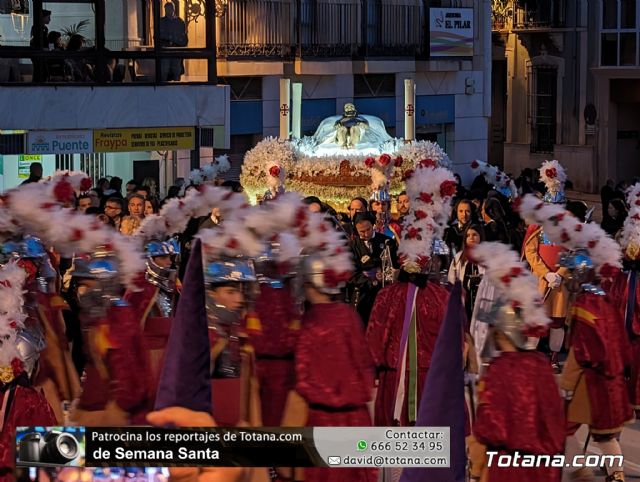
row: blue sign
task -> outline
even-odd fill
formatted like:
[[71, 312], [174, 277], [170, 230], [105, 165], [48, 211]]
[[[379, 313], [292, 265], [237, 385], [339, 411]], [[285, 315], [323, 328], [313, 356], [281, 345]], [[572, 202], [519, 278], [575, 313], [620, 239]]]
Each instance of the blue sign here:
[[454, 123], [455, 119], [455, 95], [423, 95], [421, 96], [416, 96], [416, 106], [415, 110], [416, 120], [416, 125], [445, 124]]
[[326, 118], [338, 114], [336, 110], [336, 99], [302, 99], [302, 110], [301, 114], [302, 118], [301, 125], [302, 134], [311, 134], [315, 132], [321, 122]]
[[395, 128], [396, 120], [396, 97], [378, 97], [376, 98], [358, 98], [353, 100], [357, 110], [360, 114], [376, 116], [382, 119], [386, 127]]
[[230, 101], [230, 135], [251, 134], [262, 134], [263, 130], [262, 105], [262, 100], [256, 100], [252, 101]]

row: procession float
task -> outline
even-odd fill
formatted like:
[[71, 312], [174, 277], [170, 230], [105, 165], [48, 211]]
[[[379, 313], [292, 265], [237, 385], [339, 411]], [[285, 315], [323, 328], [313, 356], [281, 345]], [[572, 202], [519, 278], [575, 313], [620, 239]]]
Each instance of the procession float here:
[[267, 198], [272, 198], [285, 191], [296, 191], [307, 196], [314, 196], [336, 207], [345, 207], [352, 198], [359, 196], [367, 198], [372, 197], [371, 193], [380, 193], [380, 200], [388, 200], [389, 196], [398, 195], [404, 188], [404, 179], [422, 162], [428, 160], [439, 166], [450, 167], [449, 158], [441, 147], [431, 141], [424, 141], [393, 138], [387, 132], [383, 120], [377, 117], [358, 113], [354, 105], [346, 103], [342, 114], [328, 117], [321, 122], [313, 135], [289, 139], [289, 128], [285, 127], [279, 138], [268, 136], [245, 154], [240, 181], [252, 204]]

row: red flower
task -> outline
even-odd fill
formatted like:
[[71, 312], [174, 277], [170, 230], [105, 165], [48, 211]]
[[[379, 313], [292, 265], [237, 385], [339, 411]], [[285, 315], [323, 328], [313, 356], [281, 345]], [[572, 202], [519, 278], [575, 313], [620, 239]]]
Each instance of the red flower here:
[[54, 188], [53, 193], [57, 201], [63, 203], [72, 201], [74, 198], [74, 190], [72, 186], [69, 181], [63, 178], [56, 184]]
[[420, 166], [424, 168], [434, 168], [436, 167], [436, 163], [431, 159], [425, 159], [420, 162]]
[[304, 207], [300, 207], [296, 213], [295, 220], [295, 224], [296, 226], [300, 226], [306, 222], [307, 216], [307, 211]]
[[269, 170], [269, 174], [273, 177], [279, 177], [280, 175], [281, 170], [279, 166], [272, 166]]
[[633, 215], [632, 218], [632, 219], [639, 220], [640, 220], [640, 215], [637, 213]]
[[477, 160], [473, 160], [470, 165], [471, 169], [475, 169], [479, 168], [479, 162]]
[[639, 205], [640, 207], [640, 199], [639, 199], [635, 201], [635, 205]]
[[583, 225], [581, 224], [577, 224], [575, 227], [575, 231], [580, 232], [582, 231], [583, 227]]
[[413, 176], [414, 172], [413, 168], [408, 170], [406, 170], [403, 175], [403, 181], [407, 181], [408, 180]]
[[383, 166], [386, 166], [390, 164], [391, 160], [391, 159], [390, 155], [386, 154], [382, 154], [379, 159], [379, 163]]
[[513, 277], [509, 274], [503, 275], [500, 279], [504, 284], [509, 285], [512, 278]]
[[595, 248], [598, 242], [598, 240], [592, 240], [588, 242], [588, 248], [591, 249]]
[[231, 238], [226, 244], [226, 246], [230, 249], [237, 249], [238, 245], [238, 242], [236, 238]]
[[427, 217], [427, 213], [421, 210], [416, 210], [414, 213], [415, 216], [417, 220], [423, 219]]
[[523, 272], [522, 268], [518, 267], [513, 267], [510, 273], [512, 277], [516, 277], [521, 275]]
[[55, 203], [50, 202], [46, 202], [41, 204], [41, 208], [45, 210], [49, 210], [57, 206]]
[[556, 168], [550, 168], [545, 170], [545, 174], [547, 177], [552, 179], [556, 177], [557, 176], [557, 172]]
[[9, 328], [16, 329], [17, 327], [17, 322], [15, 321], [11, 321], [9, 325], [11, 327]]
[[400, 167], [401, 166], [403, 162], [403, 158], [401, 156], [397, 156], [394, 162], [394, 166], [396, 167]]
[[[223, 196], [223, 200], [226, 201], [232, 198], [234, 194], [234, 192], [233, 191], [229, 191]], [[204, 190], [204, 185], [202, 185], [202, 186]]]
[[433, 203], [432, 194], [423, 192], [421, 192], [419, 198], [422, 202], [429, 204]]
[[22, 361], [16, 357], [11, 362], [11, 366], [13, 373], [16, 377], [24, 371], [24, 367]]
[[365, 163], [366, 167], [370, 168], [374, 166], [375, 162], [376, 162], [374, 158], [370, 157], [368, 157], [367, 159], [366, 157]]
[[326, 223], [323, 222], [319, 227], [319, 231], [322, 233], [326, 233], [328, 230]]
[[77, 228], [74, 228], [72, 231], [72, 235], [71, 237], [72, 241], [78, 241], [84, 238], [84, 234], [83, 231]]
[[453, 196], [456, 192], [457, 186], [456, 182], [448, 180], [443, 182], [440, 186], [440, 193], [441, 197], [449, 197]]
[[540, 210], [543, 206], [544, 208], [544, 204], [545, 203], [542, 202], [538, 203], [535, 207], [534, 206], [535, 210]]
[[92, 186], [92, 181], [91, 179], [87, 177], [88, 178], [83, 178], [80, 183], [80, 190], [83, 191], [88, 191]]
[[407, 229], [406, 239], [421, 239], [419, 235], [419, 234], [421, 230], [418, 228], [411, 226]]
[[561, 234], [561, 240], [564, 244], [565, 243], [571, 240], [567, 232], [563, 230]]

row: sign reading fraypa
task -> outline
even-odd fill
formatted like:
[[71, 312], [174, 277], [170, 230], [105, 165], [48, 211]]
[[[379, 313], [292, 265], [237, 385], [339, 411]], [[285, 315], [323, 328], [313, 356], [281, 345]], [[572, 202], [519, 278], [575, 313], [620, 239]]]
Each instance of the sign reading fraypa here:
[[62, 130], [60, 131], [29, 131], [27, 137], [27, 153], [36, 155], [49, 154], [76, 154], [91, 153], [93, 148], [93, 135], [91, 130]]
[[189, 150], [194, 149], [195, 143], [195, 129], [192, 127], [168, 127], [163, 128], [119, 129], [106, 129], [94, 131], [93, 141], [94, 152], [121, 152], [144, 151]]
[[472, 57], [473, 53], [474, 21], [472, 8], [430, 8], [430, 53], [431, 57]]

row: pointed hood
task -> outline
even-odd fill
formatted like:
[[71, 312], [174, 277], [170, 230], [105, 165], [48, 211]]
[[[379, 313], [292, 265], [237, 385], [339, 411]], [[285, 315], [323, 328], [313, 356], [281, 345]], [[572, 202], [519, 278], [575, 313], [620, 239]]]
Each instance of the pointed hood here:
[[466, 470], [464, 377], [462, 362], [463, 347], [462, 345], [465, 314], [461, 296], [461, 285], [458, 281], [452, 291], [443, 323], [438, 336], [419, 408], [415, 426], [436, 427], [450, 427], [450, 468], [407, 468], [403, 470], [400, 482], [464, 482]]
[[186, 270], [182, 292], [176, 311], [165, 356], [165, 361], [158, 387], [155, 405], [156, 410], [174, 406], [184, 407], [192, 410], [211, 413], [210, 350], [205, 299], [205, 290], [201, 242], [196, 239]]

